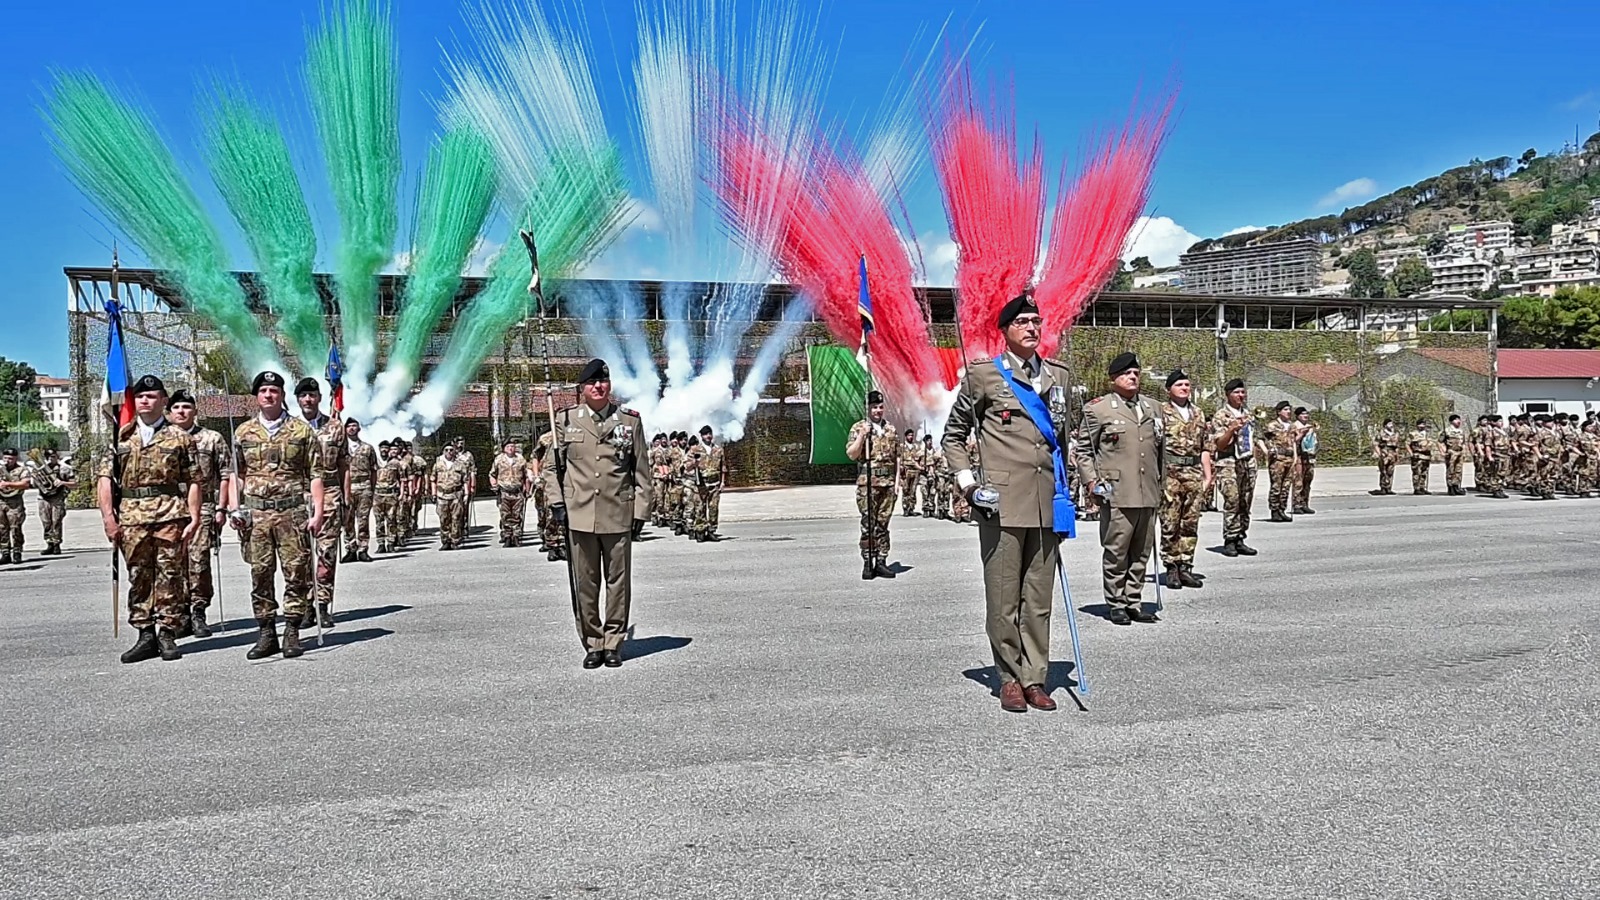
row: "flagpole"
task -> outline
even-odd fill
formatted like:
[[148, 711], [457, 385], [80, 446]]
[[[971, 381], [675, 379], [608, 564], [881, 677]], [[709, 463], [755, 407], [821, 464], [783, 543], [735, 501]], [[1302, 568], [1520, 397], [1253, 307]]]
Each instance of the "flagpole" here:
[[[114, 639], [120, 636], [120, 550], [118, 542], [111, 542], [111, 606]], [[111, 322], [112, 334], [118, 342], [122, 342], [120, 319], [119, 286], [119, 254], [114, 241], [110, 283], [110, 290], [113, 318]], [[113, 462], [112, 495], [112, 513], [116, 516], [118, 501], [120, 474]], [[108, 451], [115, 461], [115, 448], [121, 424], [119, 416], [112, 424]], [[131, 388], [124, 377], [124, 394]], [[126, 351], [124, 346], [123, 351], [124, 366], [126, 366]]]

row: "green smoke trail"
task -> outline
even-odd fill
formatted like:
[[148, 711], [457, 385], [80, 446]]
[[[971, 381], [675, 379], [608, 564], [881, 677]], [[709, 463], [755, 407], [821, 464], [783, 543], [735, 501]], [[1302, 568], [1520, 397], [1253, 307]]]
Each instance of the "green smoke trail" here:
[[[614, 145], [595, 152], [577, 144], [552, 154], [550, 166], [535, 186], [518, 224], [533, 231], [538, 242], [542, 281], [549, 282], [572, 274], [615, 239], [620, 229], [627, 199], [621, 161]], [[527, 286], [531, 273], [529, 261], [519, 242], [510, 239], [491, 265], [490, 281], [454, 326], [446, 353], [424, 389], [407, 408], [431, 426], [437, 425], [449, 403], [475, 374], [507, 330], [530, 313]]]
[[378, 408], [384, 408], [405, 395], [418, 373], [428, 339], [458, 291], [463, 267], [492, 207], [496, 189], [494, 156], [488, 142], [473, 128], [456, 128], [446, 133], [431, 150], [424, 175], [416, 218], [416, 236], [394, 343], [390, 350], [387, 368], [379, 378]]
[[341, 222], [340, 240], [335, 252], [335, 279], [350, 379], [357, 391], [369, 377], [376, 362], [376, 275], [392, 254], [398, 229], [397, 191], [402, 166], [398, 122], [398, 61], [388, 6], [375, 0], [347, 0], [326, 15], [320, 28], [309, 36], [306, 75], [312, 107], [330, 183]]
[[81, 189], [95, 200], [157, 268], [168, 271], [190, 307], [219, 331], [248, 370], [271, 369], [287, 374], [274, 346], [248, 308], [237, 278], [231, 273], [222, 240], [168, 147], [162, 142], [149, 116], [114, 94], [97, 77], [82, 73], [57, 73], [43, 111], [59, 157]]
[[206, 152], [214, 181], [251, 247], [273, 312], [279, 317], [278, 325], [298, 358], [302, 372], [319, 373], [329, 354], [322, 303], [313, 279], [317, 237], [286, 142], [273, 118], [238, 92], [219, 87], [205, 112]]

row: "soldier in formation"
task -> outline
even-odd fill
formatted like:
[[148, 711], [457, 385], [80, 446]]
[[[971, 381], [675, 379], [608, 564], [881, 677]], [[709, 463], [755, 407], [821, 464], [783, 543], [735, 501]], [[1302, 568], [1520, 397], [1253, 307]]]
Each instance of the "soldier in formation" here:
[[1245, 543], [1248, 532], [1257, 474], [1256, 454], [1252, 416], [1247, 408], [1248, 392], [1242, 379], [1234, 378], [1225, 385], [1226, 401], [1212, 418], [1214, 465], [1223, 516], [1223, 556], [1255, 556], [1259, 552]]
[[1156, 548], [1157, 512], [1161, 506], [1165, 427], [1159, 411], [1139, 394], [1141, 367], [1135, 354], [1126, 351], [1113, 359], [1108, 369], [1112, 390], [1086, 404], [1079, 428], [1079, 473], [1091, 493], [1101, 497], [1100, 531], [1104, 594], [1109, 620], [1118, 625], [1157, 621], [1158, 617], [1142, 607], [1142, 588], [1146, 567]]
[[557, 451], [553, 432], [545, 432], [538, 440], [533, 460], [540, 487], [541, 510], [540, 514], [541, 538], [547, 559], [550, 563], [567, 559], [567, 547], [565, 529], [551, 513], [551, 506], [561, 494], [549, 491], [549, 485], [555, 482], [558, 476], [565, 478], [565, 473], [558, 468]]
[[1462, 486], [1462, 477], [1468, 442], [1468, 436], [1462, 425], [1463, 421], [1461, 415], [1451, 414], [1441, 434], [1440, 442], [1443, 447], [1447, 489], [1447, 494], [1453, 496], [1463, 496], [1467, 493]]
[[498, 501], [500, 541], [502, 546], [509, 547], [519, 546], [522, 538], [529, 472], [529, 463], [522, 457], [519, 441], [509, 440], [503, 445], [502, 452], [492, 462], [489, 477], [491, 490], [495, 492]]
[[1194, 403], [1191, 379], [1180, 369], [1173, 369], [1166, 379], [1167, 401], [1160, 406], [1158, 413], [1163, 423], [1164, 445], [1162, 495], [1160, 513], [1162, 536], [1161, 552], [1166, 586], [1172, 589], [1203, 587], [1203, 580], [1192, 571], [1204, 498], [1211, 491], [1214, 476], [1209, 422], [1203, 410]]
[[1372, 450], [1373, 457], [1377, 462], [1379, 478], [1378, 488], [1370, 492], [1375, 495], [1390, 495], [1394, 493], [1392, 486], [1394, 470], [1398, 461], [1401, 437], [1392, 419], [1385, 419], [1382, 426], [1373, 437]]
[[1429, 431], [1429, 424], [1426, 419], [1419, 419], [1414, 430], [1407, 435], [1407, 447], [1413, 487], [1413, 495], [1429, 495], [1428, 484], [1435, 442]]
[[654, 436], [649, 453], [649, 459], [652, 476], [651, 524], [657, 527], [667, 527], [667, 496], [671, 472], [668, 436], [664, 433], [659, 433]]
[[952, 495], [954, 491], [952, 472], [944, 455], [934, 447], [934, 437], [930, 434], [923, 437], [923, 454], [924, 464], [921, 482], [923, 515], [930, 518], [949, 519]]
[[97, 466], [97, 501], [107, 539], [122, 553], [129, 570], [128, 622], [139, 634], [134, 645], [120, 656], [123, 663], [134, 663], [159, 656], [168, 662], [182, 658], [176, 643], [186, 611], [184, 546], [201, 528], [202, 480], [196, 477], [194, 440], [189, 433], [171, 424], [165, 416], [167, 392], [159, 377], [144, 375], [129, 388], [134, 398], [135, 420], [122, 427]]
[[430, 485], [437, 515], [441, 550], [454, 550], [462, 545], [465, 535], [465, 498], [470, 470], [466, 461], [460, 457], [457, 445], [453, 443], [445, 443], [443, 453], [436, 461], [430, 475]]
[[379, 553], [387, 554], [398, 549], [402, 538], [402, 498], [404, 473], [398, 458], [398, 451], [390, 441], [382, 441], [378, 447], [379, 461], [373, 475], [373, 508]]
[[898, 451], [893, 430], [885, 420], [884, 396], [874, 389], [867, 394], [868, 417], [855, 423], [846, 438], [846, 455], [858, 464], [857, 505], [861, 523], [860, 549], [863, 560], [862, 579], [895, 578], [895, 572], [886, 564], [890, 548], [889, 524], [894, 508]]
[[710, 425], [704, 425], [700, 430], [698, 443], [688, 457], [685, 465], [692, 474], [692, 492], [691, 514], [688, 532], [690, 537], [699, 542], [710, 542], [718, 540], [716, 533], [720, 511], [720, 497], [726, 474], [726, 460], [725, 449], [714, 441], [714, 433]]
[[1296, 407], [1294, 416], [1301, 427], [1301, 433], [1297, 447], [1297, 473], [1294, 483], [1292, 514], [1309, 515], [1316, 513], [1309, 505], [1309, 499], [1316, 466], [1318, 442], [1317, 426], [1312, 420], [1309, 411], [1306, 407]]
[[[313, 537], [320, 534], [324, 523], [324, 485], [329, 474], [321, 457], [322, 445], [316, 430], [303, 419], [290, 416], [285, 405], [285, 382], [276, 372], [264, 371], [253, 378], [252, 387], [259, 413], [237, 428], [234, 435], [234, 469], [229, 481], [229, 522], [240, 533], [252, 574], [252, 605], [259, 632], [255, 645], [245, 654], [251, 661], [280, 653], [286, 658], [296, 658], [304, 653], [299, 636], [300, 624], [310, 607], [313, 584]], [[282, 608], [284, 616], [281, 644], [275, 627], [279, 606], [276, 594], [276, 573], [281, 569], [284, 579]]]
[[45, 548], [40, 555], [60, 555], [68, 494], [76, 484], [74, 473], [70, 464], [61, 458], [54, 448], [47, 448], [42, 452], [43, 460], [33, 469], [32, 481], [39, 498], [38, 509], [44, 534]]
[[345, 421], [346, 448], [348, 454], [349, 490], [345, 531], [350, 536], [343, 562], [370, 562], [371, 519], [374, 507], [377, 469], [381, 463], [377, 450], [361, 438], [361, 424], [352, 418]]
[[24, 543], [23, 524], [26, 518], [25, 493], [32, 483], [32, 477], [25, 466], [21, 464], [16, 447], [0, 450], [0, 564], [19, 564], [23, 561]]
[[467, 477], [464, 488], [464, 512], [459, 525], [460, 538], [457, 544], [465, 542], [469, 529], [475, 524], [475, 514], [473, 502], [476, 491], [478, 472], [474, 455], [467, 449], [465, 438], [457, 436], [455, 443], [458, 459], [466, 465]]
[[180, 627], [179, 636], [210, 637], [208, 611], [215, 594], [214, 551], [218, 548], [223, 517], [220, 501], [221, 478], [229, 468], [227, 443], [223, 434], [198, 425], [196, 398], [189, 392], [181, 389], [172, 393], [166, 414], [172, 426], [189, 434], [193, 443], [193, 463], [190, 474], [201, 489], [201, 524], [186, 544], [182, 557], [185, 565], [184, 578], [185, 585], [184, 620]]
[[1274, 407], [1274, 418], [1264, 429], [1263, 443], [1268, 459], [1270, 520], [1274, 522], [1292, 522], [1292, 517], [1287, 513], [1293, 484], [1300, 432], [1299, 423], [1294, 419], [1291, 404], [1286, 400], [1280, 400]]
[[[917, 439], [915, 428], [905, 430], [904, 441], [900, 446], [898, 463], [902, 513], [906, 517], [917, 516], [917, 497], [918, 489], [924, 478], [924, 465], [926, 458], [922, 443]], [[931, 494], [924, 492], [924, 503], [931, 508]]]
[[1533, 446], [1535, 468], [1532, 484], [1533, 494], [1539, 499], [1554, 499], [1562, 463], [1562, 442], [1554, 416], [1541, 414], [1535, 417], [1536, 431]]
[[342, 537], [346, 498], [349, 493], [349, 450], [344, 426], [336, 414], [324, 415], [320, 408], [322, 400], [319, 381], [307, 376], [296, 385], [295, 396], [305, 421], [315, 432], [318, 444], [318, 454], [324, 469], [323, 514], [321, 525], [315, 536], [316, 553], [313, 562], [313, 604], [306, 609], [299, 624], [302, 629], [318, 626], [323, 629], [335, 627], [332, 612], [337, 566], [342, 554]]

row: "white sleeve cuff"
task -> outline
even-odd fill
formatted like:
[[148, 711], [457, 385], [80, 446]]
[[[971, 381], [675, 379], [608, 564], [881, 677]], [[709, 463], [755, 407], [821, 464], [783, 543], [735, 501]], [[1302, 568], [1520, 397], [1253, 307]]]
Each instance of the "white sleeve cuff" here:
[[955, 475], [957, 483], [959, 489], [963, 491], [971, 487], [976, 483], [975, 478], [970, 469], [961, 469]]

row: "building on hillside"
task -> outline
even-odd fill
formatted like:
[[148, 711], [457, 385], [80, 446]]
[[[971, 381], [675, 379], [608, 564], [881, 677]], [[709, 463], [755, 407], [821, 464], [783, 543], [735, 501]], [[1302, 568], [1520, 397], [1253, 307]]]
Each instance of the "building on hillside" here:
[[1415, 246], [1408, 246], [1377, 251], [1376, 256], [1380, 272], [1386, 277], [1391, 277], [1402, 260], [1413, 257], [1424, 258], [1423, 248]]
[[1556, 223], [1552, 225], [1550, 243], [1552, 247], [1594, 246], [1600, 244], [1600, 216], [1591, 215], [1571, 224]]
[[41, 405], [46, 419], [51, 425], [66, 430], [71, 428], [71, 416], [72, 380], [39, 375], [35, 378], [35, 383], [39, 390]]
[[1449, 226], [1446, 233], [1447, 246], [1454, 255], [1471, 255], [1486, 259], [1492, 258], [1496, 250], [1509, 255], [1514, 245], [1514, 225], [1508, 221], [1491, 221]]
[[1488, 289], [1495, 281], [1494, 265], [1489, 261], [1469, 256], [1434, 256], [1426, 260], [1433, 278], [1429, 293], [1435, 295], [1464, 295]]
[[1133, 276], [1133, 290], [1144, 290], [1164, 288], [1183, 288], [1183, 272], [1179, 269], [1176, 268], [1149, 274]]
[[1320, 285], [1322, 247], [1313, 239], [1305, 238], [1232, 249], [1210, 250], [1180, 256], [1184, 291], [1188, 293], [1226, 295], [1308, 295]]
[[1509, 274], [1510, 280], [1506, 287], [1507, 292], [1552, 296], [1559, 287], [1600, 284], [1600, 246], [1573, 245], [1554, 246], [1525, 251], [1510, 260]]
[[1361, 395], [1360, 368], [1356, 363], [1326, 362], [1289, 362], [1271, 361], [1244, 376], [1250, 392], [1250, 401], [1253, 406], [1270, 409], [1284, 399], [1294, 406], [1325, 412], [1336, 412], [1352, 418], [1359, 412]]
[[1528, 349], [1502, 349], [1498, 351], [1496, 372], [1498, 412], [1505, 416], [1522, 412], [1583, 414], [1592, 409], [1600, 410], [1600, 350]]

